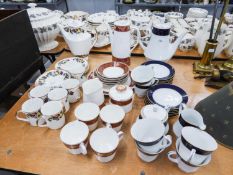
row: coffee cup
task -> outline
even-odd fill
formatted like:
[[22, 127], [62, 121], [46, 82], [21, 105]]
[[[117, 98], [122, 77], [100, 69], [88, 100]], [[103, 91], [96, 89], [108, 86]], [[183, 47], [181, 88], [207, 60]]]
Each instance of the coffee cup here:
[[64, 81], [63, 86], [68, 92], [68, 99], [69, 103], [73, 103], [77, 102], [80, 98], [81, 97], [80, 93], [79, 86], [80, 85], [79, 80], [75, 79], [67, 79], [65, 80]]
[[107, 105], [103, 107], [100, 112], [100, 117], [102, 121], [105, 126], [113, 128], [116, 132], [120, 131], [123, 124], [124, 116], [125, 118], [125, 113], [122, 107], [121, 107], [117, 105]]
[[210, 157], [214, 150], [215, 151], [217, 148], [217, 143], [213, 137], [206, 132], [194, 127], [189, 126], [183, 128], [181, 133], [179, 149], [178, 150], [179, 154], [184, 160], [188, 161], [192, 164], [195, 165], [199, 165], [203, 163], [203, 161], [204, 161]]
[[65, 125], [61, 130], [60, 134], [60, 138], [61, 140], [68, 149], [71, 154], [81, 154], [86, 155], [87, 153], [88, 137], [89, 131], [88, 126], [84, 123], [77, 120], [76, 120]]
[[170, 146], [172, 142], [171, 136], [169, 135], [164, 136], [165, 131], [165, 127], [163, 123], [160, 120], [152, 118], [144, 118], [146, 119], [137, 120], [133, 125], [131, 129], [131, 134], [134, 139], [139, 146], [144, 150], [155, 153], [162, 149], [164, 149]]
[[[65, 123], [64, 109], [62, 103], [59, 101], [50, 101], [46, 103], [41, 107], [41, 111], [43, 120], [42, 119], [38, 121], [38, 126], [41, 127], [47, 127], [51, 129], [58, 129], [62, 127]], [[41, 123], [45, 121], [45, 125], [44, 123]]]
[[188, 126], [192, 126], [198, 128], [202, 130], [204, 130], [206, 129], [206, 125], [204, 124], [202, 116], [199, 112], [194, 109], [188, 108], [183, 104], [179, 106], [179, 119], [175, 122], [173, 126], [173, 130], [176, 136], [179, 137], [181, 135], [181, 131], [183, 127]]
[[76, 107], [75, 111], [75, 115], [78, 120], [84, 122], [88, 127], [90, 131], [92, 131], [96, 129], [98, 125], [98, 121], [99, 113], [100, 111], [99, 106], [94, 103], [83, 103]]
[[[38, 98], [33, 98], [26, 101], [22, 104], [21, 110], [17, 111], [16, 115], [16, 119], [20, 120], [21, 121], [29, 123], [32, 126], [37, 126], [37, 123], [41, 116], [40, 110], [42, 106], [44, 103], [42, 99]], [[23, 115], [23, 117], [20, 117], [20, 115]]]
[[121, 131], [117, 133], [116, 131], [111, 128], [104, 127], [106, 128], [100, 128], [94, 131], [91, 136], [90, 139], [90, 144], [92, 148], [96, 155], [97, 160], [98, 160], [103, 163], [109, 162], [110, 161], [114, 158], [120, 141], [123, 137], [123, 132], [121, 132]]
[[50, 90], [51, 89], [47, 86], [43, 85], [39, 86], [37, 86], [30, 90], [29, 94], [29, 98], [40, 98], [45, 102], [49, 101], [48, 100], [48, 94]]
[[158, 84], [159, 80], [155, 78], [153, 78], [153, 80], [147, 84], [143, 85], [139, 84], [136, 83], [134, 89], [136, 95], [140, 98], [144, 97], [145, 96], [148, 89], [152, 86], [156, 84]]
[[132, 70], [131, 75], [132, 78], [135, 83], [141, 85], [148, 86], [152, 84], [152, 81], [154, 81], [154, 73], [153, 69], [149, 66], [145, 65], [141, 65], [137, 67]]
[[68, 99], [68, 93], [66, 89], [62, 88], [55, 88], [49, 92], [48, 95], [48, 99], [51, 101], [60, 101], [63, 105], [65, 109], [65, 113], [66, 112], [68, 111], [70, 107]]

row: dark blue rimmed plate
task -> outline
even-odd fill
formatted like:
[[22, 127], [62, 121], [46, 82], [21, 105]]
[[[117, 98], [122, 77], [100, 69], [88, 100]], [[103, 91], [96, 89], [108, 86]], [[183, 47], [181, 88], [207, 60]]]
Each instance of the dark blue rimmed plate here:
[[169, 71], [169, 75], [163, 77], [157, 78], [159, 77], [154, 77], [160, 80], [167, 80], [173, 78], [175, 74], [175, 69], [170, 65], [164, 62], [160, 61], [148, 61], [141, 64], [144, 65], [160, 65], [166, 67]]
[[[151, 104], [157, 104], [161, 106], [162, 107], [171, 107], [172, 109], [176, 108], [180, 108], [179, 107], [181, 103], [186, 104], [188, 101], [188, 96], [186, 92], [184, 90], [177, 86], [169, 84], [161, 84], [153, 86], [147, 91], [147, 98]], [[179, 102], [176, 103], [178, 104], [173, 105], [169, 104], [165, 105], [164, 103], [165, 99], [168, 101], [171, 100], [167, 103], [171, 103], [171, 101], [177, 101], [173, 99], [175, 99], [180, 98]], [[158, 95], [157, 94], [156, 98], [161, 98], [159, 99], [153, 99], [155, 98], [154, 94], [156, 93], [156, 90]], [[164, 93], [164, 97], [163, 95]], [[165, 98], [166, 96], [167, 98]]]

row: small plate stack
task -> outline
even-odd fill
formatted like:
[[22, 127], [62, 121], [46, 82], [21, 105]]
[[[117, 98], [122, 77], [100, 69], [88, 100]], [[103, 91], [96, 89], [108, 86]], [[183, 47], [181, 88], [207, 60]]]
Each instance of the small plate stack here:
[[113, 11], [110, 11], [106, 13], [103, 12], [91, 14], [87, 19], [87, 20], [90, 25], [95, 27], [96, 25], [96, 27], [100, 25], [105, 22], [106, 22], [111, 26], [113, 26], [113, 23], [117, 20], [119, 15], [117, 14]]
[[147, 65], [151, 66], [154, 72], [154, 77], [159, 80], [159, 83], [157, 84], [172, 84], [175, 73], [175, 69], [170, 65], [164, 62], [160, 61], [148, 61], [142, 64], [143, 65]]
[[168, 84], [161, 84], [153, 86], [147, 91], [146, 97], [144, 101], [146, 105], [151, 104], [156, 104], [162, 107], [170, 109], [169, 112], [169, 117], [170, 117], [178, 115], [180, 105], [185, 104], [188, 102], [188, 96], [186, 92], [184, 90], [177, 86]]
[[103, 83], [104, 89], [104, 94], [107, 95], [111, 87], [112, 87], [117, 84], [131, 85], [131, 81], [129, 73], [129, 68], [126, 64], [118, 62], [109, 62], [101, 65], [92, 73], [88, 76], [88, 79], [92, 79], [93, 77], [97, 77]]

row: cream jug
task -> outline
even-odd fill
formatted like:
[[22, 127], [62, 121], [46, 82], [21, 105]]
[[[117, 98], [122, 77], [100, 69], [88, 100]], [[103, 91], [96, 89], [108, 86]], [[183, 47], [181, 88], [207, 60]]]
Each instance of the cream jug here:
[[126, 20], [119, 20], [115, 22], [114, 23], [114, 27], [113, 31], [109, 25], [108, 24], [108, 29], [109, 29], [111, 45], [112, 51], [113, 61], [123, 62], [129, 65], [130, 63], [130, 57], [132, 50], [137, 46], [135, 45], [132, 49], [130, 44], [131, 36], [131, 29], [133, 29], [137, 31], [137, 36], [139, 36], [139, 31], [137, 28], [131, 27], [130, 26], [130, 21]]
[[143, 48], [145, 57], [150, 60], [167, 61], [172, 58], [172, 57], [175, 53], [178, 47], [186, 33], [185, 32], [180, 35], [174, 43], [170, 43], [169, 38], [170, 38], [169, 33], [170, 33], [171, 25], [170, 23], [160, 23], [156, 24], [153, 24], [152, 31], [152, 35], [148, 44], [146, 48], [145, 43], [142, 42], [142, 40], [139, 40], [140, 46]]

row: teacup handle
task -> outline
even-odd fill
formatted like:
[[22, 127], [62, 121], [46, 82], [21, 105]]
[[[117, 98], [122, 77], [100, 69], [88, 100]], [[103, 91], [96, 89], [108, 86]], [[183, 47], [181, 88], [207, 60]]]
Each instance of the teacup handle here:
[[152, 85], [157, 84], [159, 83], [159, 79], [158, 79], [154, 77], [152, 80], [154, 82], [150, 84]]
[[[139, 38], [140, 34], [139, 29], [136, 27], [131, 27], [131, 29], [136, 30], [137, 34], [137, 43], [139, 42]], [[130, 53], [136, 48], [137, 44], [136, 44], [132, 49], [131, 47]]]
[[183, 103], [181, 103], [179, 107], [179, 117], [181, 113], [186, 107], [187, 109], [187, 106]]
[[87, 150], [85, 144], [82, 142], [80, 145], [80, 149], [82, 154], [85, 155], [87, 154]]
[[23, 110], [20, 110], [16, 112], [16, 119], [17, 119], [24, 122], [28, 122], [29, 124], [29, 120], [28, 119], [19, 117], [20, 112], [21, 113], [26, 116], [22, 111]]
[[112, 128], [112, 127], [110, 123], [106, 123], [106, 127], [108, 128]]
[[95, 44], [96, 43], [98, 38], [98, 34], [96, 29], [94, 29], [95, 33], [95, 35], [91, 48], [93, 48]]
[[[42, 116], [38, 121], [38, 127], [48, 127], [47, 123], [44, 116]], [[39, 123], [43, 120], [41, 119], [45, 120], [45, 124], [44, 124]]]
[[194, 157], [196, 153], [196, 150], [194, 149], [192, 149], [190, 155], [189, 160], [188, 158], [187, 162], [191, 163], [191, 162]]
[[[164, 136], [162, 143], [162, 148], [160, 149], [164, 149], [168, 147], [172, 144], [172, 139], [171, 135], [168, 135]], [[165, 144], [164, 142], [165, 140]]]
[[122, 140], [124, 136], [124, 132], [120, 131], [117, 133], [117, 134], [119, 138], [120, 142]]
[[[178, 164], [178, 161], [177, 156], [178, 158], [176, 151], [169, 151], [167, 155], [169, 160], [174, 163]], [[174, 158], [175, 155], [176, 158]]]

